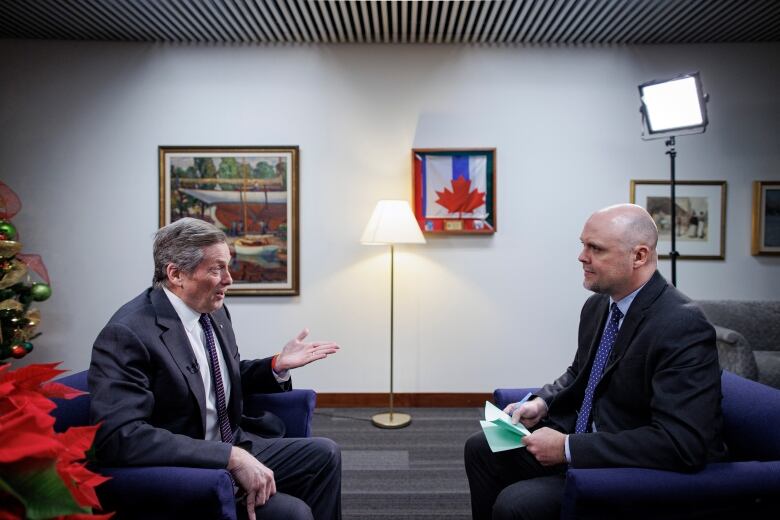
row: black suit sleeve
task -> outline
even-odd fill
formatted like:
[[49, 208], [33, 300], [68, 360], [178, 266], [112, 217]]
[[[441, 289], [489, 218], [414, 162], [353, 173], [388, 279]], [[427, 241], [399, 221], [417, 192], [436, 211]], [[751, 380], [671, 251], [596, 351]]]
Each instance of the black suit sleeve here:
[[272, 357], [256, 360], [242, 360], [240, 363], [240, 370], [242, 391], [244, 395], [250, 395], [254, 393], [276, 393], [290, 390], [292, 387], [291, 383], [292, 377], [285, 382], [280, 383], [276, 380], [271, 367]]
[[[146, 465], [185, 466], [211, 468], [223, 468], [227, 466], [231, 445], [223, 443], [198, 439], [153, 426], [150, 421], [154, 414], [161, 412], [155, 409], [155, 396], [151, 388], [154, 368], [150, 354], [144, 343], [135, 332], [123, 324], [112, 322], [105, 327], [96, 340], [93, 348], [89, 379], [92, 400], [90, 413], [91, 422], [101, 424], [95, 439], [96, 454], [100, 462], [107, 465], [136, 466]], [[187, 385], [179, 385], [185, 390]]]

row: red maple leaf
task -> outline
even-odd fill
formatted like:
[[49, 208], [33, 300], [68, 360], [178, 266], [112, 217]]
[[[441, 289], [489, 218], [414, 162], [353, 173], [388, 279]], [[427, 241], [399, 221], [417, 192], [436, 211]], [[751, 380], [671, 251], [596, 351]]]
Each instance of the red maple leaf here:
[[471, 192], [471, 181], [461, 176], [451, 182], [453, 190], [449, 191], [446, 187], [442, 192], [437, 191], [436, 193], [439, 197], [436, 203], [444, 207], [451, 213], [470, 213], [475, 209], [485, 204], [485, 192], [481, 192], [476, 188]]

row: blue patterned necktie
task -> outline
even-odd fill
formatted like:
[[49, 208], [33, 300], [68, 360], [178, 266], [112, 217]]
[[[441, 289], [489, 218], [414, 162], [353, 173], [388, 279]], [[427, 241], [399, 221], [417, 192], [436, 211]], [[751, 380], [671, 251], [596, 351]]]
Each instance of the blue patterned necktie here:
[[219, 363], [213, 331], [208, 314], [201, 314], [199, 321], [203, 329], [206, 340], [206, 346], [209, 359], [210, 370], [215, 389], [218, 420], [222, 442], [232, 443], [233, 439], [233, 433], [230, 425], [226, 407], [226, 401], [221, 371], [219, 368]]
[[596, 387], [600, 380], [608, 358], [615, 342], [619, 327], [619, 323], [623, 315], [616, 303], [612, 303], [611, 310], [611, 317], [604, 331], [593, 363], [581, 408], [577, 419], [575, 433], [583, 433], [588, 431], [589, 419], [592, 408], [594, 392]]

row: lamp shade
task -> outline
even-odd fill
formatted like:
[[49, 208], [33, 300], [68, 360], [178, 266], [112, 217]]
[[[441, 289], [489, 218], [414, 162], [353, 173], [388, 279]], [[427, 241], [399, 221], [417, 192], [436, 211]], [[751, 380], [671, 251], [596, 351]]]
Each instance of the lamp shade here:
[[420, 244], [426, 242], [424, 237], [407, 201], [401, 200], [380, 200], [377, 204], [362, 235], [361, 243], [367, 245], [400, 244]]

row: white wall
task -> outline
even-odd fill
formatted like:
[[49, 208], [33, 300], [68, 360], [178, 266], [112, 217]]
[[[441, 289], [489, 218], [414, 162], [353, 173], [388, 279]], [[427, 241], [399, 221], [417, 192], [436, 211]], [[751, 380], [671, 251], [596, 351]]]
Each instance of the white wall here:
[[299, 145], [301, 150], [301, 296], [284, 298], [236, 297], [228, 299], [244, 358], [272, 354], [306, 324], [315, 338], [339, 340], [344, 350], [325, 363], [296, 370], [296, 385], [323, 391], [387, 391], [388, 318], [388, 256], [385, 248], [360, 246], [358, 238], [378, 198], [410, 198], [410, 149], [414, 147], [497, 147], [498, 231], [493, 237], [431, 238], [425, 246], [401, 248], [397, 255], [396, 390], [404, 392], [489, 391], [497, 386], [542, 384], [561, 373], [574, 353], [579, 308], [586, 297], [577, 258], [581, 225], [594, 209], [629, 199], [629, 179], [667, 179], [669, 171], [663, 142], [640, 140], [637, 85], [646, 80], [699, 69], [710, 97], [710, 126], [706, 134], [678, 139], [678, 179], [728, 181], [726, 261], [679, 261], [679, 286], [693, 298], [777, 299], [780, 294], [780, 259], [749, 255], [751, 181], [780, 179], [778, 138], [780, 45], [736, 45], [570, 48], [545, 47], [397, 46], [187, 46], [1, 41], [0, 46], [0, 176], [23, 198], [24, 210], [13, 220], [21, 232], [25, 251], [42, 253], [53, 281], [54, 297], [40, 305], [44, 319], [29, 362], [63, 360], [65, 367], [77, 370], [87, 367], [92, 340], [116, 308], [148, 285], [151, 275], [151, 238], [158, 221], [157, 145]]

